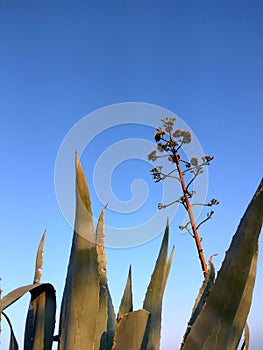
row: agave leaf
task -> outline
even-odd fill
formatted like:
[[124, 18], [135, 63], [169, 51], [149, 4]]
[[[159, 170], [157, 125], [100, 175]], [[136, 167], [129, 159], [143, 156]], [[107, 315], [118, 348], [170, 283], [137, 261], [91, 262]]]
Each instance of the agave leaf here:
[[96, 336], [96, 340], [95, 349], [105, 350], [109, 350], [112, 348], [113, 340], [115, 332], [116, 324], [116, 318], [108, 285], [106, 271], [106, 255], [104, 245], [104, 214], [106, 206], [102, 210], [97, 226], [96, 231], [96, 246], [98, 258], [99, 270], [99, 284], [100, 288], [99, 301], [99, 309], [98, 314]]
[[7, 313], [3, 312], [2, 313], [6, 319], [8, 323], [10, 330], [10, 335], [9, 350], [17, 350], [19, 349], [18, 345], [14, 332], [12, 325], [12, 324], [9, 318], [6, 314]]
[[210, 293], [211, 289], [214, 284], [215, 274], [215, 269], [214, 264], [213, 264], [211, 259], [210, 258], [209, 264], [210, 266], [208, 274], [206, 275], [195, 302], [190, 319], [188, 323], [186, 331], [184, 335], [183, 340], [181, 347], [182, 348], [191, 329], [197, 317], [201, 311], [205, 304], [207, 298]]
[[7, 308], [7, 307], [11, 305], [29, 291], [30, 291], [31, 288], [35, 288], [39, 286], [39, 284], [29, 284], [31, 285], [26, 285], [18, 288], [12, 291], [0, 299], [0, 312], [3, 313], [1, 312]]
[[163, 284], [162, 289], [163, 287], [162, 294], [163, 294], [165, 289], [169, 274], [171, 266], [173, 259], [175, 248], [173, 247], [169, 257], [167, 261], [166, 268], [165, 267], [165, 272]]
[[108, 299], [108, 313], [107, 326], [106, 345], [106, 349], [104, 350], [111, 350], [113, 343], [114, 336], [116, 328], [116, 317], [110, 293], [107, 285], [107, 290], [108, 296], [107, 301]]
[[[40, 349], [46, 350], [51, 349], [52, 345], [53, 335], [55, 323], [55, 312], [56, 308], [55, 293], [54, 287], [48, 283], [44, 283], [40, 284], [33, 284], [20, 287], [12, 291], [5, 296], [0, 300], [0, 308], [1, 312], [20, 298], [26, 293], [30, 291], [32, 299], [38, 306], [34, 315], [32, 311], [32, 321], [31, 325], [35, 331], [37, 328], [37, 333], [34, 331], [34, 337], [37, 338], [37, 346], [33, 349]], [[27, 346], [26, 349], [30, 349]]]
[[240, 340], [246, 321], [252, 300], [252, 296], [256, 273], [258, 239], [262, 225], [263, 207], [263, 179], [260, 185], [256, 192], [247, 209], [232, 240], [231, 244], [210, 294], [207, 299], [206, 306], [201, 312], [193, 326], [186, 340], [183, 350], [208, 349], [225, 349], [230, 350], [235, 349]]
[[87, 182], [80, 161], [76, 152], [75, 158], [76, 172], [76, 205], [75, 228], [75, 233], [77, 233], [81, 236], [85, 238], [87, 242], [84, 248], [85, 250], [88, 242], [90, 246], [92, 249], [94, 246], [95, 239], [93, 221], [91, 203], [89, 191]]
[[143, 308], [149, 311], [151, 316], [150, 316], [145, 337], [143, 343], [143, 349], [152, 350], [156, 350], [160, 348], [161, 319], [162, 303], [163, 296], [168, 276], [174, 253], [174, 247], [167, 262], [168, 241], [169, 237], [169, 224], [167, 221], [167, 224], [164, 236], [160, 250], [158, 258], [156, 262], [155, 268], [150, 281], [146, 294], [143, 306]]
[[133, 311], [132, 291], [131, 269], [131, 266], [130, 266], [127, 279], [126, 285], [124, 291], [119, 309], [118, 315], [117, 319], [120, 320], [119, 319], [122, 315]]
[[45, 240], [46, 232], [45, 230], [40, 241], [38, 248], [36, 259], [35, 270], [35, 274], [34, 278], [33, 283], [39, 283], [42, 276], [43, 260], [44, 241]]
[[55, 324], [55, 315], [56, 309], [55, 292], [53, 287], [47, 283], [48, 289], [45, 284], [41, 284], [38, 289], [31, 290], [31, 300], [30, 305], [27, 316], [25, 333], [24, 340], [24, 349], [41, 350], [52, 350], [53, 337]]
[[99, 280], [98, 261], [93, 224], [91, 205], [87, 183], [80, 162], [76, 154], [76, 212], [75, 227], [66, 281], [64, 290], [60, 317], [59, 336], [59, 350], [72, 350], [91, 349], [94, 347], [96, 335], [96, 327], [99, 305]]
[[248, 315], [250, 308], [252, 300], [252, 295], [256, 277], [257, 266], [258, 256], [258, 245], [252, 260], [250, 269], [245, 287], [242, 295], [240, 304], [237, 311], [231, 327], [228, 343], [227, 350], [233, 350], [237, 349], [239, 343], [243, 332], [244, 328], [246, 329], [246, 322], [244, 323], [244, 315]]
[[108, 291], [107, 287], [106, 264], [106, 257], [104, 245], [104, 209], [103, 209], [99, 218], [96, 230], [96, 246], [98, 258], [99, 276], [99, 306], [97, 322], [96, 337], [95, 346], [95, 350], [100, 349], [105, 349], [106, 345], [108, 311]]
[[145, 332], [146, 327], [149, 316], [149, 312], [143, 309], [136, 311], [132, 312], [122, 315], [120, 319], [117, 324], [112, 350], [140, 350]]
[[241, 350], [248, 350], [249, 348], [249, 337], [250, 339], [249, 328], [248, 323], [246, 323], [245, 328], [245, 334], [243, 343], [241, 347]]
[[[51, 291], [47, 290], [46, 293], [36, 294], [33, 290], [31, 293], [31, 298], [26, 320], [25, 332], [24, 341], [24, 348], [27, 349], [41, 350], [42, 349], [51, 349], [55, 322], [55, 300], [49, 295]], [[38, 283], [41, 279], [43, 263], [43, 257], [44, 241], [46, 232], [44, 232], [40, 241], [37, 252], [35, 269], [34, 284]]]
[[[35, 289], [36, 289], [36, 293], [43, 293], [45, 290], [52, 289], [54, 290], [54, 287], [49, 283], [41, 283], [37, 284], [31, 284], [20, 287], [10, 292], [1, 299], [0, 300], [0, 310], [1, 312], [11, 305], [19, 299], [25, 294], [29, 291], [31, 292]], [[54, 293], [55, 295], [55, 290]]]

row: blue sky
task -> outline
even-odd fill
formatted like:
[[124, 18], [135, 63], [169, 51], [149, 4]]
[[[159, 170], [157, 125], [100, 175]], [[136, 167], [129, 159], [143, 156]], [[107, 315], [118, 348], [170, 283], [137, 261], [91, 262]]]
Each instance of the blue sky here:
[[[220, 201], [214, 217], [202, 230], [204, 249], [207, 257], [214, 253], [220, 254], [214, 261], [218, 270], [241, 217], [262, 176], [263, 46], [263, 3], [259, 1], [144, 1], [117, 1], [96, 3], [89, 1], [4, 1], [0, 4], [1, 80], [0, 86], [1, 148], [1, 246], [0, 273], [3, 295], [21, 285], [30, 283], [33, 277], [35, 254], [41, 234], [47, 228], [43, 280], [54, 284], [60, 304], [73, 232], [64, 218], [57, 202], [54, 184], [55, 163], [59, 148], [66, 134], [82, 118], [99, 109], [109, 105], [127, 102], [138, 102], [156, 105], [173, 112], [189, 125], [206, 153], [214, 155], [215, 159], [209, 168], [208, 199], [215, 197]], [[183, 216], [180, 211], [171, 226], [171, 244], [176, 246], [175, 256], [164, 299], [162, 349], [171, 350], [179, 345], [202, 279], [193, 240], [177, 231]], [[135, 308], [141, 307], [148, 282], [155, 262], [162, 237], [158, 237], [138, 247], [123, 249], [107, 249], [109, 283], [114, 303], [118, 308], [130, 263], [132, 264]], [[94, 204], [94, 214], [98, 214], [102, 206], [93, 187], [93, 168], [98, 156], [117, 140], [135, 137], [152, 141], [152, 129], [136, 126], [132, 128], [120, 127], [108, 131], [105, 137], [101, 136], [87, 147], [81, 159], [88, 179]], [[133, 179], [142, 179], [148, 184], [149, 194], [143, 215], [157, 207], [161, 189], [151, 181], [148, 171], [149, 164], [141, 160], [132, 160], [115, 169], [112, 179], [112, 188], [117, 197], [125, 201], [131, 198], [131, 183]], [[263, 257], [260, 251], [254, 298], [249, 321], [251, 329], [251, 348], [257, 350], [263, 342], [262, 330], [263, 318], [258, 306], [263, 304]], [[9, 313], [14, 322], [16, 335], [21, 341], [28, 297], [11, 307]], [[0, 349], [6, 349], [6, 342], [9, 336], [3, 321]], [[107, 224], [117, 219], [109, 209], [106, 215]], [[99, 120], [91, 117], [92, 128]], [[142, 116], [142, 122], [148, 123], [147, 117]], [[156, 117], [156, 128], [161, 124]]]

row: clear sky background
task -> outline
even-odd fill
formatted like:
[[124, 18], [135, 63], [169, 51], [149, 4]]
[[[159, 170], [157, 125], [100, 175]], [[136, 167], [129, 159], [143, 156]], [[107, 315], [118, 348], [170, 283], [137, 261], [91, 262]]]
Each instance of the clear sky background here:
[[[201, 228], [206, 257], [216, 253], [220, 254], [213, 260], [218, 270], [237, 226], [262, 177], [263, 45], [263, 5], [262, 1], [129, 1], [101, 1], [97, 3], [90, 1], [11, 1], [3, 0], [0, 4], [0, 35], [1, 53], [0, 57], [1, 179], [1, 231], [0, 274], [3, 293], [32, 282], [36, 249], [43, 231], [47, 229], [44, 262], [43, 281], [51, 282], [57, 290], [58, 306], [61, 300], [73, 232], [63, 217], [57, 202], [54, 186], [54, 166], [59, 147], [66, 134], [81, 118], [98, 109], [112, 104], [135, 101], [159, 105], [181, 117], [192, 129], [206, 153], [216, 156], [209, 169], [208, 199], [217, 198], [220, 202], [213, 219]], [[171, 350], [179, 347], [196, 296], [203, 279], [193, 241], [189, 236], [181, 234], [178, 229], [181, 217], [181, 213], [172, 223], [170, 245], [177, 247], [164, 299], [163, 313], [162, 350]], [[119, 305], [129, 266], [133, 265], [133, 280], [135, 308], [141, 307], [161, 242], [162, 235], [137, 248], [121, 249], [107, 249], [109, 283], [116, 311]], [[145, 179], [149, 187], [148, 209], [156, 207], [160, 196], [148, 173], [149, 164], [134, 161], [117, 170], [111, 187], [122, 200], [128, 200], [131, 194], [130, 185], [134, 178]], [[257, 278], [249, 321], [251, 333], [251, 349], [259, 350], [263, 343], [263, 261], [261, 236]], [[81, 159], [88, 179], [94, 204], [94, 213], [98, 214], [102, 206], [97, 199], [92, 183], [93, 165], [99, 152], [107, 149], [109, 139], [102, 139], [93, 151], [87, 148]], [[25, 297], [7, 311], [13, 321], [17, 337], [22, 344], [24, 322], [29, 298]], [[131, 131], [138, 136], [152, 141], [152, 131], [147, 128], [138, 128]], [[108, 137], [113, 141], [131, 136], [128, 129], [114, 132]], [[0, 349], [7, 349], [8, 332], [3, 320]], [[110, 210], [105, 214], [108, 223], [115, 219]], [[156, 118], [156, 128], [161, 123]]]

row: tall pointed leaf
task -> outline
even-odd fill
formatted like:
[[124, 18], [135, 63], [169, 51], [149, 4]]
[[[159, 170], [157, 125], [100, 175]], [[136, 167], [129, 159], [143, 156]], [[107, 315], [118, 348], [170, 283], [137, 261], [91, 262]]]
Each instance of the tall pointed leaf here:
[[147, 333], [144, 339], [143, 345], [143, 349], [152, 350], [158, 350], [160, 347], [161, 321], [162, 303], [163, 296], [169, 272], [173, 257], [174, 251], [174, 247], [167, 262], [168, 243], [169, 237], [169, 224], [167, 221], [167, 224], [164, 236], [158, 258], [156, 262], [155, 268], [150, 281], [146, 294], [143, 306], [143, 308], [150, 312], [150, 316], [149, 321], [147, 327]]
[[[50, 292], [38, 294], [37, 296], [32, 290], [31, 294], [31, 298], [26, 320], [25, 332], [24, 341], [24, 349], [29, 349], [38, 350], [47, 349], [47, 350], [52, 348], [53, 336], [55, 321], [55, 301], [46, 294]], [[41, 278], [43, 265], [43, 257], [44, 241], [46, 232], [44, 232], [40, 241], [37, 252], [35, 268], [35, 274], [33, 282], [35, 284], [39, 282]], [[48, 311], [51, 314], [47, 314]], [[43, 319], [43, 313], [45, 316]]]
[[256, 272], [257, 254], [258, 239], [262, 225], [263, 209], [263, 179], [246, 211], [234, 236], [215, 283], [207, 300], [206, 306], [201, 312], [187, 338], [183, 350], [208, 349], [225, 349], [230, 350], [235, 349], [240, 340], [246, 321], [251, 304]]
[[[95, 239], [93, 221], [91, 203], [89, 191], [87, 182], [80, 161], [76, 152], [75, 158], [76, 172], [76, 205], [75, 228], [75, 233], [77, 233], [81, 236], [86, 239], [87, 242], [84, 248], [90, 243], [90, 247], [94, 248], [94, 244]], [[82, 244], [85, 242], [81, 240]]]
[[104, 245], [104, 208], [100, 215], [97, 226], [96, 231], [96, 246], [98, 258], [99, 278], [99, 308], [98, 313], [96, 335], [95, 350], [103, 349], [104, 350], [106, 346], [107, 325], [108, 313], [108, 292], [107, 287], [106, 264], [106, 257]]
[[165, 270], [164, 279], [162, 289], [162, 295], [163, 295], [166, 285], [170, 271], [171, 265], [173, 260], [175, 249], [174, 245], [172, 249], [172, 250], [168, 259], [167, 262]]
[[96, 326], [99, 304], [99, 279], [98, 262], [92, 216], [91, 206], [88, 187], [84, 174], [77, 155], [76, 156], [76, 212], [75, 227], [65, 287], [63, 295], [62, 305], [60, 318], [59, 337], [59, 350], [72, 350], [91, 349], [94, 347], [96, 335]]
[[95, 349], [105, 350], [109, 350], [112, 348], [113, 340], [115, 332], [116, 324], [116, 316], [114, 310], [110, 293], [107, 280], [106, 267], [106, 256], [104, 244], [104, 216], [106, 205], [103, 209], [99, 218], [96, 230], [96, 246], [98, 258], [99, 270], [99, 284], [100, 288], [99, 299], [99, 309], [98, 314], [96, 336], [96, 340]]
[[194, 305], [190, 319], [188, 323], [186, 331], [184, 335], [183, 340], [181, 347], [182, 348], [191, 329], [197, 317], [203, 308], [205, 304], [207, 298], [210, 293], [211, 289], [214, 284], [215, 274], [215, 268], [212, 262], [212, 259], [210, 259], [209, 264], [210, 266], [208, 274], [206, 274], [205, 278], [202, 285], [200, 289]]
[[107, 297], [108, 303], [108, 313], [107, 326], [106, 345], [106, 350], [111, 350], [113, 343], [114, 336], [116, 327], [116, 317], [110, 293], [107, 285], [108, 299]]
[[244, 289], [241, 300], [231, 327], [229, 338], [227, 346], [227, 350], [236, 350], [240, 341], [241, 336], [243, 331], [245, 327], [244, 322], [244, 315], [248, 315], [250, 308], [252, 300], [252, 295], [256, 277], [257, 266], [258, 256], [258, 246], [252, 260], [247, 280]]
[[45, 230], [42, 236], [38, 247], [36, 259], [35, 268], [35, 274], [34, 278], [33, 283], [39, 283], [42, 276], [43, 260], [44, 242], [46, 234], [46, 232]]
[[[45, 299], [41, 298], [34, 299], [32, 295], [31, 298], [28, 310], [26, 321], [25, 331], [24, 344], [24, 349], [34, 349], [34, 344], [40, 343], [41, 345], [41, 340], [38, 339], [38, 337], [44, 334], [40, 329], [37, 329], [37, 327], [44, 327], [44, 324], [41, 322], [36, 322], [36, 316], [39, 305], [37, 304], [40, 303]], [[35, 268], [35, 273], [33, 283], [39, 283], [42, 275], [43, 262], [44, 240], [45, 242], [46, 230], [42, 236], [38, 246]], [[53, 334], [49, 337], [51, 337], [51, 344], [53, 335]]]
[[[24, 340], [24, 349], [29, 350], [29, 349], [36, 350], [51, 350], [52, 348], [53, 339], [55, 323], [55, 310], [56, 310], [54, 289], [53, 287], [48, 289], [44, 285], [40, 285], [39, 290], [33, 289], [31, 292], [31, 300], [29, 309], [27, 317], [27, 321]], [[42, 287], [43, 291], [42, 293], [39, 293]]]
[[124, 291], [119, 309], [118, 316], [118, 320], [123, 314], [133, 311], [132, 291], [132, 287], [131, 270], [131, 266], [130, 266], [127, 279], [126, 284]]
[[136, 311], [122, 315], [120, 319], [117, 324], [112, 350], [140, 350], [145, 332], [146, 327], [149, 315], [149, 312], [143, 309]]
[[10, 335], [9, 350], [17, 350], [19, 349], [18, 345], [14, 332], [12, 325], [12, 324], [9, 318], [4, 311], [3, 313], [2, 311], [2, 314], [6, 319], [8, 323], [10, 330]]

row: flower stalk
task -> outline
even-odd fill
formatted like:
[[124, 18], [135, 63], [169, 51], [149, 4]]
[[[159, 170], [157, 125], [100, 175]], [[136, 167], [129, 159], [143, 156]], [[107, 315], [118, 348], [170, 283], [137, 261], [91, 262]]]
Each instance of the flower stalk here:
[[[167, 178], [172, 178], [179, 181], [180, 183], [183, 195], [170, 203], [166, 204], [162, 203], [157, 204], [159, 209], [163, 209], [175, 203], [181, 203], [187, 211], [189, 220], [185, 226], [179, 226], [180, 230], [185, 230], [194, 238], [203, 274], [206, 276], [208, 272], [208, 269], [202, 246], [202, 239], [199, 237], [198, 230], [200, 226], [211, 218], [214, 212], [212, 211], [208, 213], [206, 218], [197, 225], [192, 208], [195, 205], [210, 206], [220, 204], [216, 199], [212, 199], [209, 203], [193, 203], [189, 200], [195, 195], [195, 191], [190, 191], [189, 188], [197, 177], [203, 172], [203, 167], [209, 164], [213, 157], [205, 155], [200, 163], [197, 157], [192, 157], [190, 161], [183, 160], [178, 152], [184, 144], [190, 143], [192, 139], [192, 134], [188, 131], [180, 129], [173, 131], [175, 120], [175, 118], [166, 118], [161, 119], [163, 123], [163, 128], [157, 129], [154, 138], [157, 144], [157, 149], [153, 150], [148, 156], [149, 160], [154, 161], [160, 158], [168, 157], [166, 159], [174, 165], [172, 170], [167, 173], [162, 172], [162, 166], [156, 166], [150, 170], [155, 181], [156, 182], [163, 181]], [[190, 173], [192, 175], [191, 179], [186, 181], [185, 175]], [[162, 152], [161, 156], [156, 152]], [[183, 166], [187, 167], [184, 169], [181, 167]], [[169, 138], [165, 136], [169, 134]]]
[[180, 161], [178, 156], [175, 150], [173, 155], [179, 176], [182, 189], [184, 198], [184, 205], [188, 213], [189, 218], [192, 229], [193, 237], [195, 241], [196, 246], [201, 264], [202, 270], [205, 277], [208, 272], [208, 269], [201, 242], [197, 229], [192, 209], [192, 206], [190, 201], [188, 192], [181, 169], [180, 165]]

